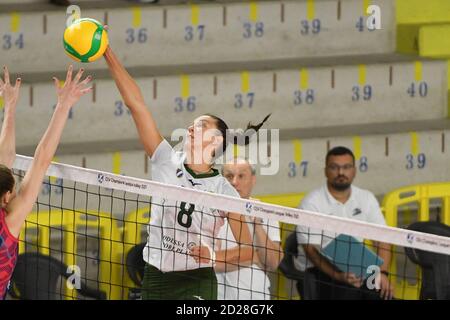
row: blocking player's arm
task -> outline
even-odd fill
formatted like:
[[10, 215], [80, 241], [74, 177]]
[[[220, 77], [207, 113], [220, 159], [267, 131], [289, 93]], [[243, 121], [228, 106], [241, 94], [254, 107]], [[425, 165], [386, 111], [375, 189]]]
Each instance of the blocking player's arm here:
[[[253, 253], [253, 259], [246, 259], [249, 258], [245, 255], [242, 255], [242, 249], [238, 246], [225, 250], [216, 251], [216, 260], [214, 268], [216, 272], [230, 272], [235, 271], [243, 267], [250, 267], [254, 264], [258, 265], [258, 266], [262, 267], [260, 262], [256, 253]], [[234, 260], [238, 262], [230, 262]]]
[[3, 66], [4, 79], [0, 78], [0, 97], [2, 97], [4, 101], [4, 118], [0, 135], [0, 164], [2, 164], [9, 168], [11, 168], [14, 162], [16, 155], [15, 119], [15, 113], [20, 89], [21, 79], [17, 78], [13, 87], [10, 83], [10, 79], [9, 72], [6, 66]]
[[32, 163], [23, 180], [18, 195], [8, 204], [7, 211], [8, 213], [5, 219], [7, 225], [13, 236], [18, 237], [23, 224], [26, 218], [31, 211], [41, 188], [46, 171], [52, 160], [56, 151], [58, 145], [71, 108], [83, 95], [91, 91], [93, 88], [84, 88], [92, 78], [88, 77], [84, 80], [80, 82], [83, 71], [79, 71], [72, 81], [72, 66], [70, 66], [64, 86], [61, 88], [58, 80], [54, 78], [55, 85], [57, 89], [58, 101], [54, 112], [47, 129], [44, 134], [36, 149]]
[[229, 272], [234, 271], [242, 267], [249, 267], [254, 264], [266, 271], [275, 271], [283, 258], [284, 255], [279, 242], [272, 241], [260, 223], [255, 226], [255, 232], [253, 250], [251, 258], [247, 253], [248, 248], [232, 247], [234, 248], [216, 251], [216, 261], [215, 270], [218, 272]]
[[[253, 248], [249, 229], [246, 221], [245, 216], [235, 213], [230, 212], [228, 215], [228, 222], [234, 237], [238, 243], [237, 247], [230, 250], [223, 250], [216, 252], [216, 266], [220, 263], [224, 268], [226, 264], [239, 266], [246, 266], [251, 265], [254, 259], [255, 255]], [[222, 266], [217, 266], [220, 268]]]
[[129, 109], [136, 125], [141, 143], [142, 143], [147, 154], [151, 157], [156, 149], [163, 139], [158, 129], [155, 121], [151, 113], [148, 109], [146, 105], [140, 88], [115, 55], [110, 47], [108, 47], [105, 52], [104, 56], [113, 78], [125, 104]]
[[[229, 268], [237, 268], [245, 266], [249, 266], [254, 262], [255, 254], [252, 246], [250, 233], [244, 216], [236, 213], [228, 213], [228, 222], [235, 238], [238, 243], [236, 247], [230, 250], [226, 250], [216, 251], [213, 253], [210, 252], [211, 248], [203, 245], [192, 247], [190, 250], [190, 255], [194, 258], [196, 262], [205, 263], [209, 263], [214, 259], [216, 271], [222, 270], [223, 271], [233, 271]], [[215, 259], [211, 256], [215, 255]]]
[[266, 271], [275, 271], [278, 267], [280, 263], [284, 256], [284, 254], [279, 242], [272, 241], [264, 228], [261, 220], [255, 220], [255, 250], [260, 261]]

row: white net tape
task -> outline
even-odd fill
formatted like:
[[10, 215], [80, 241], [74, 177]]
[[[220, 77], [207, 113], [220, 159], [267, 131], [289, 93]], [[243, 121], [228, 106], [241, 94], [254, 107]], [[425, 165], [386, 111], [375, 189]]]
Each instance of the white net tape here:
[[[265, 203], [253, 200], [243, 199], [170, 185], [142, 179], [124, 176], [96, 170], [82, 168], [65, 164], [53, 163], [47, 171], [47, 175], [59, 178], [112, 189], [124, 191], [147, 196], [156, 196], [172, 200], [183, 201], [201, 206], [222, 210], [228, 212], [234, 212], [255, 217], [259, 217], [281, 222], [338, 233], [342, 233], [356, 237], [394, 244], [405, 247], [409, 247], [450, 255], [450, 238], [424, 233], [363, 222], [346, 218], [336, 217], [314, 212]], [[18, 155], [14, 164], [14, 169], [27, 171], [33, 158]]]

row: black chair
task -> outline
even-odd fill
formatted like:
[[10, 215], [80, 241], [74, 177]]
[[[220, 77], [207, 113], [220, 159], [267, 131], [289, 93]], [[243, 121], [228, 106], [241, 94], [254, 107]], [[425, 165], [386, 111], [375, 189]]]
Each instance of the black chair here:
[[300, 271], [295, 267], [294, 260], [298, 255], [298, 246], [297, 242], [296, 233], [292, 232], [286, 239], [284, 250], [284, 256], [279, 266], [280, 271], [289, 279], [294, 280], [303, 279], [304, 273]]
[[[61, 287], [58, 291], [58, 286], [60, 277], [66, 279], [71, 275], [67, 273], [68, 266], [53, 257], [35, 252], [27, 252], [19, 255], [16, 266], [11, 279], [11, 284], [9, 294], [14, 298], [25, 300], [57, 300], [62, 298]], [[106, 300], [106, 293], [102, 291], [88, 287], [84, 281], [80, 278], [80, 289], [76, 289], [80, 294], [87, 298], [102, 300]], [[60, 282], [65, 284], [65, 281]]]
[[295, 266], [294, 261], [298, 256], [298, 245], [297, 240], [296, 233], [294, 230], [286, 239], [284, 250], [284, 256], [281, 262], [280, 261], [279, 269], [283, 274], [286, 278], [296, 281], [297, 287], [299, 293], [303, 299], [305, 298], [304, 285], [304, 272], [298, 270]]
[[[406, 254], [410, 260], [421, 267], [422, 271], [422, 281], [421, 286], [420, 299], [427, 299], [450, 300], [450, 256], [421, 250], [412, 248], [405, 248]], [[408, 228], [410, 230], [433, 234], [448, 237], [450, 237], [450, 227], [444, 224], [437, 222], [417, 222], [410, 225]]]
[[130, 278], [133, 282], [136, 287], [131, 289], [130, 290], [129, 300], [135, 300], [140, 299], [141, 295], [142, 280], [144, 276], [145, 262], [143, 259], [143, 250], [146, 244], [147, 243], [142, 243], [134, 246], [128, 253], [126, 259], [126, 266], [127, 272]]

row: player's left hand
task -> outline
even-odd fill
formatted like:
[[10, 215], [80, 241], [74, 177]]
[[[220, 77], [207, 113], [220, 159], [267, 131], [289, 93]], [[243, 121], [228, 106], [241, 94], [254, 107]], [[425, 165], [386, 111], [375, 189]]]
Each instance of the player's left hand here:
[[190, 250], [190, 256], [192, 256], [197, 263], [210, 263], [211, 261], [211, 256], [209, 248], [205, 246], [193, 246]]
[[83, 96], [88, 93], [92, 91], [92, 87], [86, 87], [92, 79], [91, 75], [82, 80], [84, 69], [80, 69], [74, 78], [72, 75], [74, 66], [70, 65], [67, 72], [66, 79], [62, 86], [61, 83], [56, 77], [53, 77], [54, 82], [58, 100], [58, 106], [61, 106], [70, 108]]
[[17, 78], [13, 87], [10, 83], [10, 75], [7, 67], [5, 66], [3, 68], [4, 78], [3, 80], [0, 76], [0, 97], [3, 97], [5, 103], [5, 107], [8, 108], [15, 108], [19, 97], [19, 94], [21, 82], [21, 78]]

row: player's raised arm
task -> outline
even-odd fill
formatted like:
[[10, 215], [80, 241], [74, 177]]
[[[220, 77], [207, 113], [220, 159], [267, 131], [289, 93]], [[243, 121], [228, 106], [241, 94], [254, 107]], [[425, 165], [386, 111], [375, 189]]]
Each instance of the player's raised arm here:
[[4, 78], [3, 80], [0, 76], [0, 95], [4, 100], [4, 106], [5, 110], [3, 123], [0, 136], [0, 164], [2, 164], [9, 168], [11, 168], [14, 162], [16, 154], [15, 120], [15, 116], [16, 106], [18, 101], [21, 82], [21, 78], [17, 78], [13, 87], [10, 83], [10, 77], [8, 69], [5, 65], [3, 68]]
[[46, 172], [56, 151], [71, 108], [82, 96], [91, 91], [91, 87], [85, 88], [91, 79], [90, 76], [81, 81], [83, 71], [82, 68], [72, 80], [72, 65], [69, 68], [64, 86], [61, 87], [58, 79], [54, 78], [58, 101], [54, 112], [47, 129], [37, 147], [34, 156], [30, 169], [27, 172], [22, 183], [20, 191], [16, 197], [9, 203], [6, 210], [8, 213], [5, 219], [7, 225], [12, 235], [18, 237], [23, 224], [27, 216], [31, 211], [40, 189]]
[[155, 120], [145, 104], [141, 90], [135, 81], [117, 58], [110, 47], [108, 47], [105, 52], [104, 56], [108, 65], [110, 71], [125, 104], [130, 110], [139, 134], [140, 140], [143, 145], [146, 152], [151, 157], [158, 146], [163, 139], [157, 127]]
[[237, 240], [239, 248], [235, 257], [231, 256], [227, 257], [225, 252], [223, 258], [217, 257], [217, 261], [222, 261], [234, 263], [240, 262], [244, 262], [253, 261], [254, 257], [254, 253], [253, 249], [252, 238], [244, 215], [236, 213], [228, 212], [228, 222], [234, 237]]
[[254, 262], [255, 254], [253, 249], [252, 240], [248, 226], [244, 216], [240, 214], [228, 212], [228, 222], [232, 232], [238, 244], [239, 245], [230, 250], [220, 250], [215, 252], [211, 252], [212, 249], [205, 246], [196, 246], [192, 248], [190, 254], [197, 262], [204, 263], [210, 263], [212, 259], [217, 268], [222, 271], [228, 268], [233, 269], [244, 266], [249, 266]]

